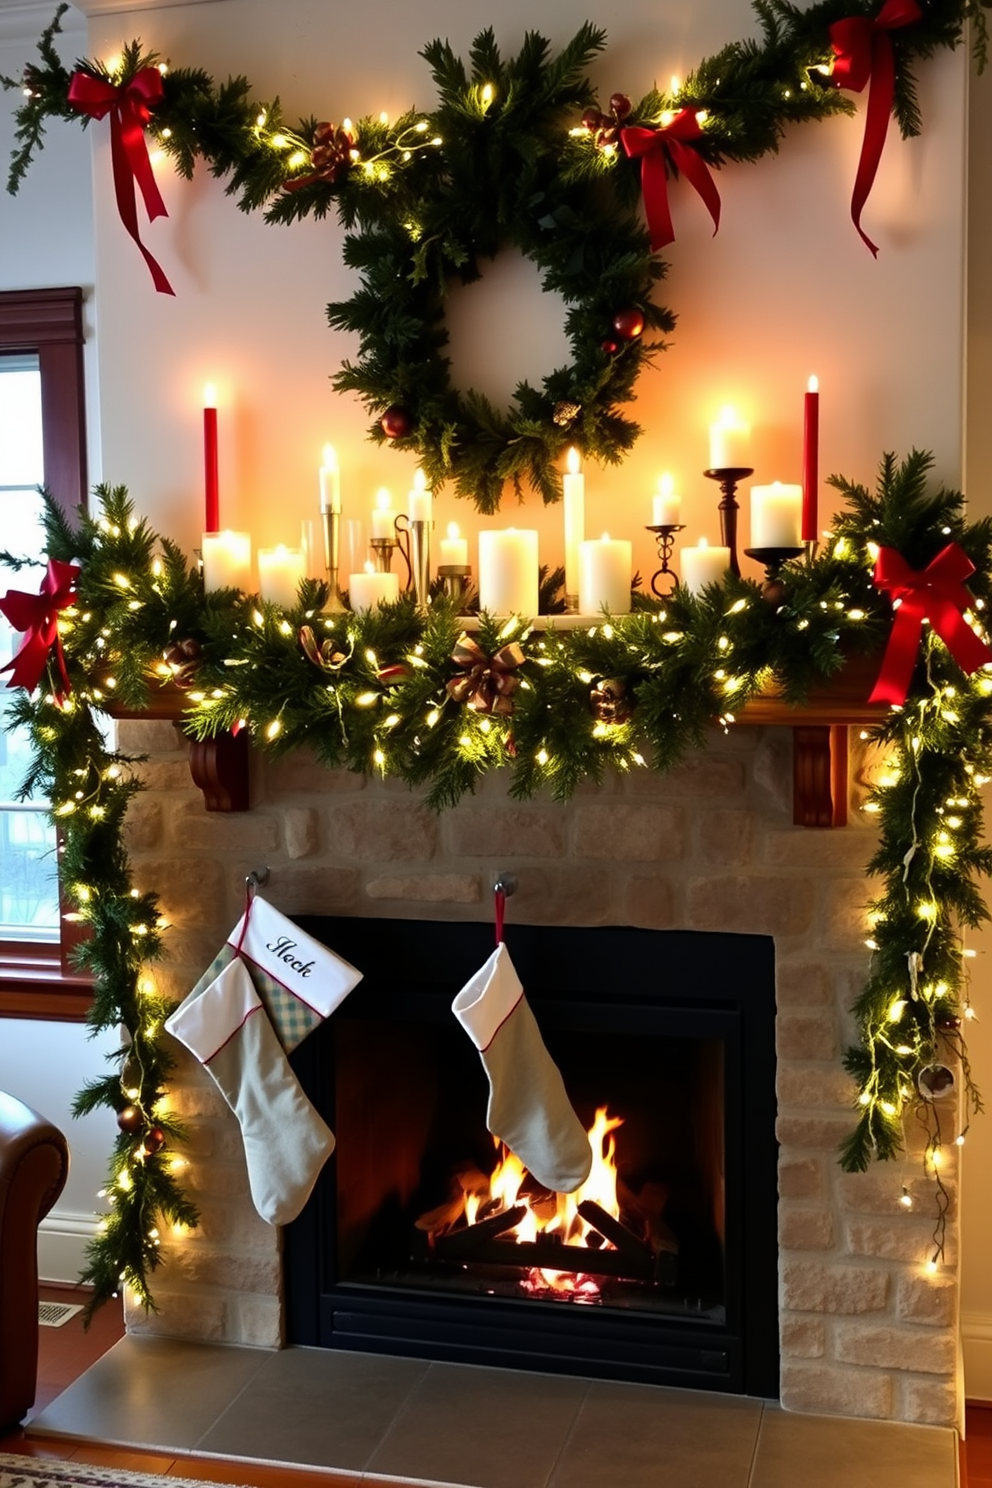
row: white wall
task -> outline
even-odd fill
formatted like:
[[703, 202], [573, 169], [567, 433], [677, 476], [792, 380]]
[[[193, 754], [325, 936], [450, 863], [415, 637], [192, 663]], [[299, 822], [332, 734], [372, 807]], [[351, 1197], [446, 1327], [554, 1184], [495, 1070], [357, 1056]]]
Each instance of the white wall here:
[[[862, 137], [862, 118], [794, 128], [777, 158], [719, 172], [724, 224], [715, 240], [703, 205], [683, 181], [672, 189], [677, 232], [665, 294], [681, 318], [671, 349], [642, 381], [634, 413], [650, 430], [621, 470], [587, 472], [589, 530], [623, 525], [637, 541], [636, 560], [650, 574], [652, 553], [644, 528], [658, 472], [670, 468], [686, 493], [690, 540], [717, 533], [715, 490], [704, 478], [707, 426], [722, 402], [737, 401], [754, 422], [756, 479], [799, 479], [802, 395], [811, 371], [822, 379], [822, 466], [870, 481], [883, 449], [933, 448], [943, 477], [960, 479], [963, 57], [943, 57], [921, 70], [924, 138], [904, 145], [893, 131], [865, 219], [882, 246], [875, 263], [849, 222], [849, 199]], [[104, 463], [108, 478], [129, 484], [140, 509], [191, 549], [201, 528], [202, 480], [198, 411], [204, 382], [215, 379], [221, 392], [223, 523], [251, 527], [258, 543], [296, 538], [298, 518], [316, 511], [316, 469], [325, 439], [340, 447], [346, 516], [363, 516], [380, 483], [405, 492], [414, 461], [364, 442], [365, 414], [355, 402], [331, 396], [327, 379], [354, 344], [325, 326], [324, 303], [349, 294], [352, 281], [339, 262], [340, 228], [331, 220], [276, 229], [241, 214], [205, 171], [191, 185], [167, 176], [163, 186], [171, 217], [150, 227], [145, 238], [174, 282], [176, 299], [157, 295], [114, 210], [106, 134], [94, 129], [99, 282], [113, 287], [99, 304]], [[244, 70], [262, 97], [278, 92], [289, 112], [334, 118], [433, 103], [433, 88], [417, 49], [438, 33], [462, 51], [494, 14], [481, 0], [411, 6], [388, 0], [372, 9], [328, 7], [319, 0], [229, 0], [97, 19], [91, 23], [91, 51], [106, 56], [134, 33], [176, 64], [201, 64], [220, 76]], [[633, 0], [597, 12], [612, 41], [594, 71], [604, 97], [619, 86], [633, 95], [687, 68], [723, 42], [749, 34], [753, 23], [746, 0], [660, 8], [651, 0]], [[508, 52], [533, 25], [560, 45], [582, 18], [565, 0], [506, 0], [495, 27]], [[553, 305], [513, 337], [518, 371], [552, 364], [546, 346], [560, 325]], [[561, 520], [526, 507], [546, 530], [541, 558], [561, 560]], [[474, 515], [445, 495], [435, 511], [441, 523]]]

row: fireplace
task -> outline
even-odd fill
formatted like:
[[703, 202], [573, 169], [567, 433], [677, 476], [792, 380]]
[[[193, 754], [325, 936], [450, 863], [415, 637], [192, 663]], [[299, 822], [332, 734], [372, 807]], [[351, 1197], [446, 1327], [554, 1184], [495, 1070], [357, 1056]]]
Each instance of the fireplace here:
[[578, 1217], [528, 1179], [507, 1199], [482, 1190], [501, 1157], [485, 1125], [488, 1084], [476, 1050], [451, 1014], [451, 1000], [492, 949], [491, 924], [307, 917], [297, 922], [364, 971], [363, 981], [334, 1015], [293, 1053], [293, 1064], [306, 1090], [336, 1133], [338, 1144], [302, 1217], [285, 1232], [286, 1335], [294, 1343], [582, 1374], [770, 1396], [778, 1394], [774, 989], [774, 952], [771, 937], [619, 928], [507, 927], [506, 942], [550, 1052], [561, 1070], [573, 1106], [587, 1129], [600, 1122], [593, 1152], [615, 1148], [615, 1208], [580, 1190]]

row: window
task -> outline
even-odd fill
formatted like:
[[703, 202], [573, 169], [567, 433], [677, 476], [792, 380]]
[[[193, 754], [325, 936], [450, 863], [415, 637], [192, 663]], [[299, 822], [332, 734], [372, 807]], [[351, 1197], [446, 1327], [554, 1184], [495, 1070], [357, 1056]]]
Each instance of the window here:
[[[78, 288], [0, 293], [0, 524], [2, 547], [15, 554], [41, 556], [43, 545], [37, 484], [45, 484], [68, 511], [86, 499], [86, 481], [82, 364], [82, 294]], [[14, 800], [27, 761], [27, 742], [5, 727], [6, 687], [0, 689], [0, 1013], [56, 1018], [81, 1016], [89, 1002], [85, 981], [69, 970], [70, 929], [60, 917], [54, 836], [43, 808]], [[33, 589], [40, 581], [40, 571], [32, 568], [15, 575], [0, 568], [0, 586]], [[18, 642], [7, 624], [0, 619], [0, 666], [9, 659]]]

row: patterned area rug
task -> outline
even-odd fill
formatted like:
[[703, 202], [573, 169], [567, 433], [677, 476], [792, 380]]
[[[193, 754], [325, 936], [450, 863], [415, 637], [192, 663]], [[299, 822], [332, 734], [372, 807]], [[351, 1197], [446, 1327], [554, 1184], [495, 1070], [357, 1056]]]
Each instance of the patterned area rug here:
[[62, 1460], [19, 1456], [0, 1453], [0, 1488], [220, 1488], [203, 1480], [194, 1480], [171, 1475], [165, 1476], [109, 1468]]

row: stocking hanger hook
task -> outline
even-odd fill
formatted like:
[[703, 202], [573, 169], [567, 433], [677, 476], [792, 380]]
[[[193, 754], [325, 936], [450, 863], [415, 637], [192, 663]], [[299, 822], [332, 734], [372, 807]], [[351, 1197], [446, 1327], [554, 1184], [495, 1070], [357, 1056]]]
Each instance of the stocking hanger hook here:
[[246, 893], [249, 900], [253, 899], [258, 888], [267, 884], [270, 877], [270, 870], [267, 865], [260, 868], [251, 870], [245, 878]]

